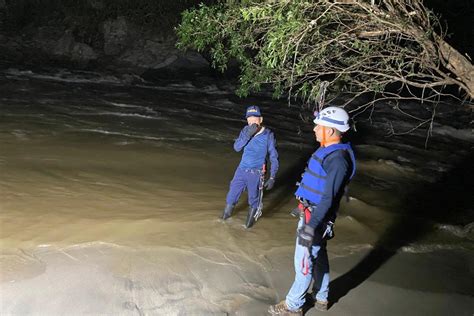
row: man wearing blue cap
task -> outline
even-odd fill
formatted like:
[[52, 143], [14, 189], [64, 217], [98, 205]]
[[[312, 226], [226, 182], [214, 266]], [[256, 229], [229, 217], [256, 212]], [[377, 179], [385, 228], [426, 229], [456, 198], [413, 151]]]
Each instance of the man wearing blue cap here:
[[[269, 191], [274, 185], [275, 177], [279, 166], [278, 159], [278, 154], [275, 145], [275, 137], [272, 131], [262, 125], [263, 119], [259, 106], [249, 106], [246, 111], [246, 116], [247, 124], [241, 131], [238, 138], [234, 141], [234, 149], [237, 153], [243, 150], [242, 159], [234, 174], [226, 200], [226, 205], [222, 217], [225, 220], [231, 216], [234, 207], [243, 191], [247, 188], [248, 196], [249, 210], [245, 226], [250, 229], [261, 214], [262, 200], [261, 202], [263, 186]], [[271, 166], [269, 179], [264, 183], [265, 169], [265, 162], [268, 153]]]

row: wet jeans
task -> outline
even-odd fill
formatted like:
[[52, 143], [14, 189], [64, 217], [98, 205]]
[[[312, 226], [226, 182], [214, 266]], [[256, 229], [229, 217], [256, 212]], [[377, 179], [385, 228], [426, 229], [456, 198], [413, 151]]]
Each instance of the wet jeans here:
[[237, 169], [231, 182], [230, 185], [229, 191], [226, 198], [226, 203], [228, 204], [235, 205], [238, 201], [243, 191], [247, 188], [248, 194], [248, 203], [251, 208], [256, 208], [258, 205], [259, 194], [258, 189], [262, 172], [261, 170], [251, 169], [243, 169], [237, 168]]
[[[327, 243], [324, 239], [323, 241], [315, 243], [313, 245], [310, 252], [307, 247], [300, 246], [296, 240], [296, 245], [294, 258], [295, 280], [286, 297], [286, 303], [290, 310], [295, 310], [301, 308], [305, 302], [305, 295], [309, 288], [313, 277], [315, 282], [313, 288], [317, 292], [312, 294], [319, 301], [328, 301], [329, 281], [329, 265], [326, 246]], [[303, 218], [301, 218], [298, 225], [298, 228], [303, 225]]]

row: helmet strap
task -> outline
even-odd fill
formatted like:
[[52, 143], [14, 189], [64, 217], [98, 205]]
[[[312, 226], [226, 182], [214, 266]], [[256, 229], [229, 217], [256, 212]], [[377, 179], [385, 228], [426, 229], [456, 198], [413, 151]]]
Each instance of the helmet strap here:
[[322, 139], [320, 143], [322, 147], [326, 147], [326, 128], [325, 126], [321, 126], [322, 132]]
[[336, 133], [334, 133], [329, 137], [326, 136], [327, 128], [326, 126], [321, 125], [322, 133], [322, 139], [320, 143], [322, 147], [327, 147], [331, 145], [340, 143], [341, 141], [341, 136]]

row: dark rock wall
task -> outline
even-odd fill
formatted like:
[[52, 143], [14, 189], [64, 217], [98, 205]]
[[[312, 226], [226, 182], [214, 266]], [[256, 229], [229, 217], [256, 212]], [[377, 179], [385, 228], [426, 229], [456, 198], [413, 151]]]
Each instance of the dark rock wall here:
[[121, 72], [140, 74], [148, 70], [167, 73], [179, 70], [205, 72], [209, 70], [209, 64], [201, 55], [194, 52], [180, 52], [175, 47], [176, 38], [173, 29], [179, 22], [181, 12], [203, 1], [191, 0], [169, 1], [143, 0], [136, 1], [124, 0], [0, 0], [0, 67], [21, 66], [28, 67], [61, 66], [84, 69], [103, 69]]

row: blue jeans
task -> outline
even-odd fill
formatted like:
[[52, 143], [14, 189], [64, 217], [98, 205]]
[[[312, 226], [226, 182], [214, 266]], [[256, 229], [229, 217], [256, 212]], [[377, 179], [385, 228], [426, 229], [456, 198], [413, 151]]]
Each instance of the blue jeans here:
[[[295, 280], [286, 297], [286, 304], [290, 310], [296, 310], [302, 307], [305, 302], [305, 296], [314, 277], [314, 283], [313, 289], [317, 289], [317, 293], [313, 293], [316, 300], [323, 301], [328, 301], [329, 283], [330, 279], [329, 274], [329, 264], [325, 240], [313, 244], [310, 252], [307, 247], [303, 247], [296, 242], [294, 260], [295, 276]], [[298, 225], [299, 229], [303, 224], [303, 218], [301, 218]]]
[[226, 198], [226, 203], [228, 204], [235, 205], [238, 201], [241, 195], [246, 188], [248, 192], [248, 203], [251, 208], [257, 208], [259, 200], [259, 188], [260, 178], [263, 171], [256, 169], [243, 169], [237, 168], [237, 169], [231, 182], [230, 185], [229, 191]]

